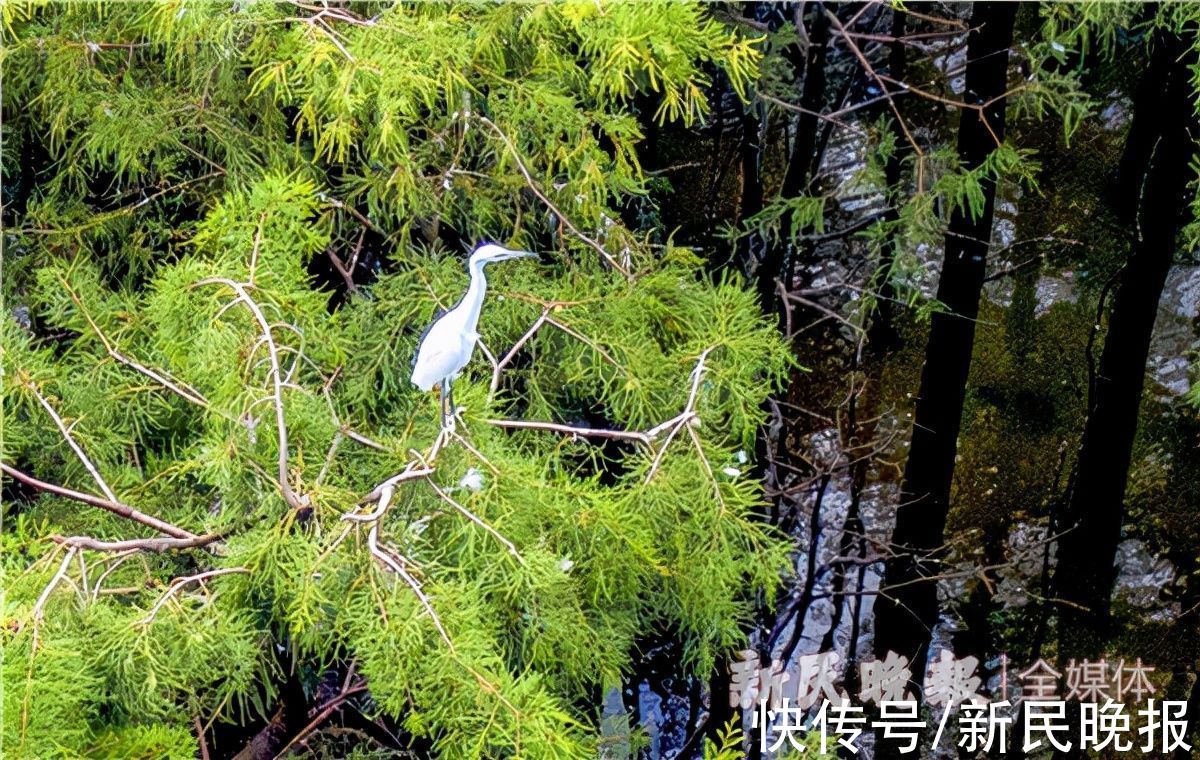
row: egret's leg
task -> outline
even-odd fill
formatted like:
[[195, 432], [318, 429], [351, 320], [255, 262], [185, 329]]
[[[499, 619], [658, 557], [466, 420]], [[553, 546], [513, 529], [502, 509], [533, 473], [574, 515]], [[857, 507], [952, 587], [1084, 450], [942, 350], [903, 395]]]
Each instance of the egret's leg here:
[[452, 380], [448, 377], [444, 382], [446, 389], [447, 410], [444, 414], [443, 421], [443, 427], [447, 428], [452, 431], [455, 429], [455, 413], [456, 411], [453, 399]]

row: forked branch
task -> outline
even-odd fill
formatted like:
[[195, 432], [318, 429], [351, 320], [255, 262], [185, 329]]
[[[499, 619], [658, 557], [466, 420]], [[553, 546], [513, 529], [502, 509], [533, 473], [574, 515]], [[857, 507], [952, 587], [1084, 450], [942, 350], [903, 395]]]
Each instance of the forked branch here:
[[274, 339], [272, 328], [259, 306], [249, 295], [244, 284], [225, 278], [212, 278], [198, 281], [195, 285], [220, 284], [232, 289], [236, 296], [235, 302], [242, 302], [252, 315], [260, 330], [262, 343], [267, 347], [272, 387], [271, 400], [274, 408], [276, 424], [278, 452], [277, 467], [277, 481], [282, 495], [289, 506], [297, 510], [306, 507], [306, 503], [293, 489], [290, 482], [288, 442], [288, 435], [284, 410], [283, 391], [285, 383], [279, 357], [279, 349]]

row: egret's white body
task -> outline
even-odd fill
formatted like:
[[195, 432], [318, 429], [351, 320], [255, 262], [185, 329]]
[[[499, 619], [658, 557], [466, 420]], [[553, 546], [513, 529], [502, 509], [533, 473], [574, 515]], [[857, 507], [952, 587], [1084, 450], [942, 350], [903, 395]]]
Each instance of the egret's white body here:
[[[460, 305], [442, 315], [427, 331], [419, 348], [411, 380], [421, 391], [429, 391], [438, 383], [456, 378], [470, 360], [478, 335], [475, 329], [480, 307], [475, 307], [474, 314], [463, 308], [476, 286], [472, 283], [471, 288]], [[482, 293], [477, 297], [482, 301]]]
[[463, 298], [452, 308], [436, 320], [423, 337], [419, 347], [411, 378], [413, 384], [423, 391], [428, 391], [441, 382], [444, 401], [449, 398], [452, 382], [470, 361], [478, 337], [477, 328], [487, 285], [483, 268], [489, 263], [515, 258], [537, 256], [532, 253], [509, 250], [494, 244], [485, 244], [476, 248], [469, 260], [470, 284]]

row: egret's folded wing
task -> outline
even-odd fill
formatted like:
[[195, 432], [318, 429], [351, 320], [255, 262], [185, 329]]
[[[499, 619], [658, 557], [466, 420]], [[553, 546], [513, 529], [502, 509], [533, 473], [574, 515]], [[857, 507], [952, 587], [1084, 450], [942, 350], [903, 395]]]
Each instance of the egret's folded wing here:
[[416, 349], [414, 352], [411, 363], [411, 369], [415, 370], [427, 340], [433, 330], [438, 324], [446, 312], [439, 308], [434, 316], [434, 320], [424, 329], [418, 339]]
[[412, 372], [412, 382], [423, 391], [428, 391], [437, 383], [454, 374], [461, 368], [457, 365], [460, 359], [460, 342], [452, 338], [444, 321], [440, 320], [427, 329], [419, 345]]

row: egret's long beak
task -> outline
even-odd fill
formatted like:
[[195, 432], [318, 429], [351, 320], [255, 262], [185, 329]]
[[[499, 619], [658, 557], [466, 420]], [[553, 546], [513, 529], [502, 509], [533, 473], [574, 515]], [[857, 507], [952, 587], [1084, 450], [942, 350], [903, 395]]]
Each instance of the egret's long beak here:
[[522, 251], [509, 251], [505, 258], [505, 259], [528, 258], [538, 258], [540, 255], [534, 252]]

